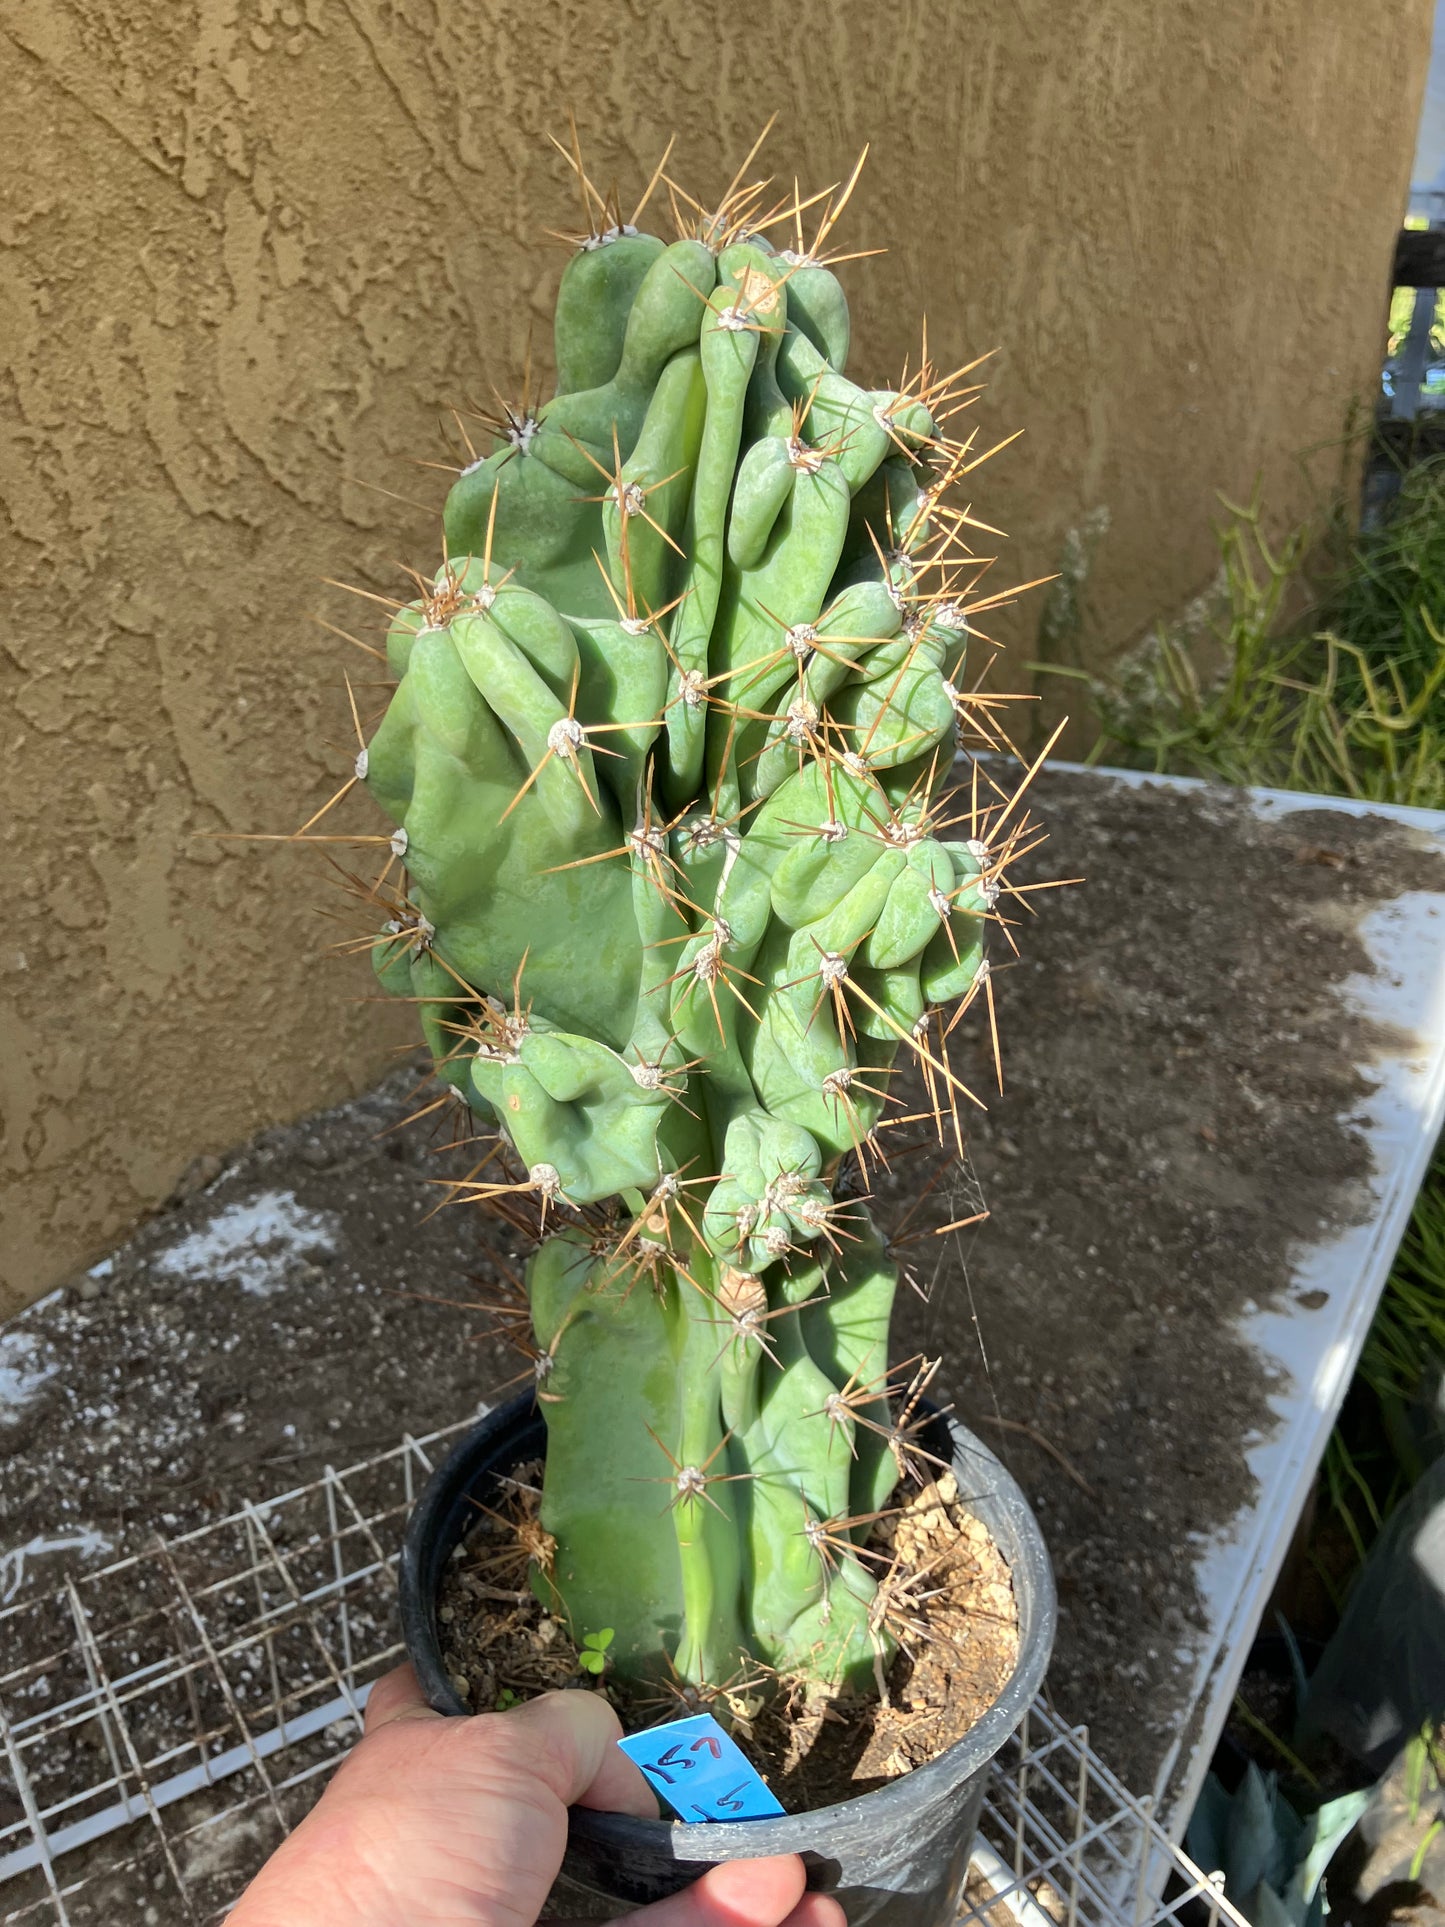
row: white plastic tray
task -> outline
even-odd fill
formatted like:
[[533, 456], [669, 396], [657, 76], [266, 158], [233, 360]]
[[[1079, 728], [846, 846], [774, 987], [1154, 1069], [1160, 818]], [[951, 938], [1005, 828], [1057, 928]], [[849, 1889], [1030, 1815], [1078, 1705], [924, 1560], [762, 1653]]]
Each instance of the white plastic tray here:
[[[1398, 1038], [1398, 1044], [1359, 1068], [1376, 1086], [1351, 1118], [1366, 1136], [1372, 1160], [1373, 1208], [1367, 1221], [1317, 1244], [1300, 1246], [1293, 1257], [1292, 1289], [1279, 1305], [1246, 1317], [1241, 1332], [1279, 1388], [1270, 1401], [1279, 1421], [1269, 1436], [1244, 1441], [1257, 1492], [1227, 1529], [1196, 1542], [1196, 1578], [1208, 1612], [1204, 1641], [1179, 1656], [1193, 1672], [1192, 1711], [1161, 1765], [1154, 1789], [1166, 1827], [1181, 1838], [1227, 1716], [1248, 1654], [1309, 1493], [1445, 1117], [1445, 889], [1408, 893], [1365, 917], [1358, 932], [1376, 967], [1342, 987], [1347, 1006]], [[1261, 818], [1278, 818], [1304, 810], [1382, 817], [1418, 832], [1445, 855], [1445, 813], [1264, 789], [1238, 791]], [[1101, 768], [1088, 773], [1103, 781], [1202, 790], [1208, 786], [1193, 779]], [[1315, 1292], [1325, 1297], [1311, 1310], [1297, 1300]]]

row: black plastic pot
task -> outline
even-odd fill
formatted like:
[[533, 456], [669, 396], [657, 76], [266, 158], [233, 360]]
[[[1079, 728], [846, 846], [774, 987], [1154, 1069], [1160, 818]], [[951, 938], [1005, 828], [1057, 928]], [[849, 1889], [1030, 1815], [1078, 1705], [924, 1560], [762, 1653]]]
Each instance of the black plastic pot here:
[[[962, 1739], [933, 1761], [873, 1792], [805, 1814], [727, 1824], [682, 1824], [573, 1809], [564, 1874], [584, 1887], [624, 1905], [644, 1904], [677, 1891], [724, 1860], [797, 1852], [806, 1860], [809, 1888], [835, 1893], [854, 1927], [947, 1927], [955, 1920], [991, 1761], [1015, 1730], [1043, 1679], [1054, 1636], [1056, 1604], [1051, 1565], [1036, 1521], [1018, 1486], [991, 1451], [956, 1421], [935, 1415], [922, 1443], [939, 1458], [950, 1458], [963, 1500], [989, 1529], [1010, 1568], [1020, 1621], [1020, 1660], [995, 1704]], [[492, 1501], [494, 1481], [518, 1463], [545, 1455], [545, 1422], [527, 1395], [487, 1415], [466, 1435], [432, 1476], [409, 1521], [400, 1561], [400, 1603], [405, 1642], [429, 1703], [443, 1714], [465, 1714], [443, 1664], [435, 1612], [441, 1576], [449, 1556], [478, 1516], [473, 1500]]]

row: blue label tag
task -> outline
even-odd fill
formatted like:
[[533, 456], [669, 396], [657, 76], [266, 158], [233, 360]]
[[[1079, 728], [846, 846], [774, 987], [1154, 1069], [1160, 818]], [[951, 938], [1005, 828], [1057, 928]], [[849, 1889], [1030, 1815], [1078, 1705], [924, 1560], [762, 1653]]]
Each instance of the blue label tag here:
[[667, 1802], [682, 1820], [692, 1822], [721, 1822], [783, 1815], [785, 1811], [741, 1750], [711, 1715], [703, 1714], [655, 1727], [619, 1740], [620, 1749], [637, 1764], [661, 1798]]

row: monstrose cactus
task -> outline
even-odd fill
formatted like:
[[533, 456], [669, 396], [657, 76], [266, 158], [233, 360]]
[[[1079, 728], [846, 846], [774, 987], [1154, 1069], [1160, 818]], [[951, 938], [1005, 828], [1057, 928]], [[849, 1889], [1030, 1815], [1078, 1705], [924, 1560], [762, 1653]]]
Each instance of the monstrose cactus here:
[[[916, 1060], [940, 1130], [960, 1092], [947, 1058], [952, 1011], [986, 981], [985, 937], [1023, 821], [995, 788], [952, 784], [960, 719], [980, 713], [962, 689], [969, 600], [983, 565], [964, 545], [968, 514], [945, 499], [975, 459], [945, 426], [969, 392], [924, 361], [897, 389], [864, 389], [848, 377], [849, 309], [823, 251], [845, 193], [765, 210], [762, 184], [734, 186], [713, 214], [672, 197], [681, 239], [652, 238], [584, 182], [589, 229], [563, 272], [555, 313], [556, 396], [491, 418], [492, 445], [462, 470], [445, 503], [446, 562], [391, 622], [386, 653], [397, 685], [357, 771], [393, 822], [402, 882], [378, 886], [391, 914], [374, 952], [383, 986], [416, 1002], [438, 1073], [495, 1143], [462, 1193], [546, 1228], [527, 1271], [536, 1389], [549, 1431], [542, 1519], [553, 1543], [536, 1583], [577, 1635], [611, 1627], [616, 1671], [707, 1692], [761, 1663], [807, 1681], [861, 1683], [890, 1652], [889, 1599], [862, 1541], [899, 1476], [913, 1429], [891, 1404], [887, 1333], [897, 1271], [861, 1200], [882, 1123], [908, 1109], [893, 1081], [900, 1050]], [[805, 245], [802, 212], [821, 208], [817, 237]]]

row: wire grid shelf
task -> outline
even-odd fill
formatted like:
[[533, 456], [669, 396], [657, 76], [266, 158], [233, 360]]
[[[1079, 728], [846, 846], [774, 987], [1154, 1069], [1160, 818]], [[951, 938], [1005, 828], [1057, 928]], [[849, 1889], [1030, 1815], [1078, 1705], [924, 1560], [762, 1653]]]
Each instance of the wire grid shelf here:
[[[146, 1550], [0, 1609], [0, 1924], [24, 1927], [204, 1927], [223, 1918], [259, 1865], [304, 1814], [359, 1734], [369, 1686], [402, 1656], [394, 1606], [394, 1564], [404, 1516], [456, 1427], [405, 1441], [395, 1449], [171, 1539], [157, 1537]], [[1248, 1925], [1091, 1752], [1086, 1730], [1066, 1727], [1041, 1700], [993, 1767], [963, 1921], [1043, 1927], [1152, 1927], [1165, 1922]]]

